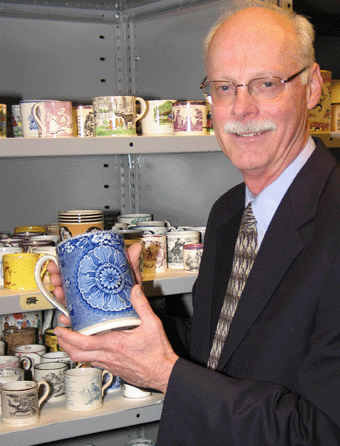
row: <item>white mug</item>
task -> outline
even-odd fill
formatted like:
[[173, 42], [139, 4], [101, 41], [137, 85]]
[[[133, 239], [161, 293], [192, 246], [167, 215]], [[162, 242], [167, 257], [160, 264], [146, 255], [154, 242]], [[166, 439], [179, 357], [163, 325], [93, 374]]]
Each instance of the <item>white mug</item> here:
[[35, 364], [33, 371], [34, 381], [40, 381], [44, 380], [49, 384], [50, 388], [50, 392], [47, 399], [49, 401], [60, 401], [65, 399], [64, 372], [68, 369], [68, 364], [59, 362], [43, 362], [45, 363]]
[[[64, 374], [66, 399], [66, 409], [72, 411], [85, 411], [97, 409], [101, 407], [103, 398], [104, 390], [112, 384], [113, 376], [109, 371], [90, 367], [85, 367], [66, 370]], [[110, 376], [103, 386], [103, 381], [106, 375]]]
[[142, 120], [142, 131], [143, 135], [170, 135], [174, 133], [173, 120], [173, 115], [172, 106], [177, 100], [151, 100], [147, 101], [147, 108], [146, 113]]
[[152, 393], [148, 390], [145, 390], [131, 385], [124, 382], [123, 385], [123, 396], [127, 398], [133, 399], [137, 399], [144, 398], [151, 396]]
[[45, 352], [46, 354], [46, 346], [39, 344], [29, 344], [25, 345], [17, 346], [14, 351], [16, 356], [21, 357], [27, 357], [31, 359], [32, 363], [32, 369], [36, 363], [37, 364], [41, 363], [41, 357]]
[[[39, 410], [41, 404], [48, 396], [50, 389], [49, 384], [45, 381], [41, 381], [37, 382], [33, 381], [17, 381], [6, 383], [1, 386], [2, 423], [18, 426], [29, 425], [38, 422], [40, 417]], [[38, 391], [44, 385], [44, 390], [42, 396], [38, 398]]]
[[181, 269], [184, 267], [183, 250], [183, 246], [187, 244], [192, 244], [199, 243], [200, 237], [200, 232], [196, 231], [175, 230], [167, 233], [167, 247], [168, 263], [168, 267], [171, 268]]
[[61, 362], [67, 364], [69, 368], [73, 368], [75, 367], [75, 363], [66, 352], [62, 351], [52, 351], [50, 352], [44, 353], [41, 357], [41, 363], [50, 362]]

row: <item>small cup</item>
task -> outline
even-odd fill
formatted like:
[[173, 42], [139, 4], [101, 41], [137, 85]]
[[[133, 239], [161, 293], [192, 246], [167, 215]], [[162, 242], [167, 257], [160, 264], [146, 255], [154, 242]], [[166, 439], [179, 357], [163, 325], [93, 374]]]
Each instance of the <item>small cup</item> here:
[[33, 105], [32, 110], [35, 121], [38, 123], [38, 136], [44, 138], [67, 137], [73, 136], [73, 123], [72, 102], [68, 101], [40, 101]]
[[144, 242], [142, 254], [143, 256], [143, 274], [147, 275], [164, 272], [167, 270], [167, 240], [166, 235], [150, 235], [144, 234], [142, 238], [143, 242]]
[[12, 125], [13, 137], [22, 137], [23, 135], [22, 122], [20, 104], [16, 104], [11, 106], [12, 118]]
[[[93, 98], [94, 119], [95, 131], [95, 136], [130, 136], [136, 134], [136, 122], [144, 116], [146, 109], [146, 104], [145, 100], [139, 97], [131, 96], [103, 96]], [[140, 103], [140, 112], [137, 112], [137, 103]]]
[[42, 363], [34, 365], [33, 372], [34, 380], [39, 381], [44, 380], [49, 384], [50, 388], [50, 392], [47, 399], [48, 402], [65, 400], [64, 372], [68, 369], [68, 364], [59, 362], [44, 362]]
[[[38, 422], [40, 417], [39, 409], [42, 403], [48, 396], [50, 389], [49, 384], [45, 381], [33, 382], [35, 381], [17, 381], [7, 383], [1, 386], [2, 422], [13, 426], [20, 426], [33, 424]], [[38, 392], [42, 386], [44, 390], [42, 395], [39, 399]]]
[[3, 257], [5, 254], [14, 253], [21, 253], [23, 252], [23, 248], [19, 246], [15, 247], [9, 246], [1, 246], [0, 249], [0, 286], [3, 286], [4, 284], [3, 264]]
[[4, 287], [11, 290], [23, 291], [32, 290], [38, 287], [35, 280], [34, 273], [36, 264], [40, 256], [38, 254], [30, 253], [10, 253], [3, 256]]
[[[130, 301], [130, 292], [135, 282], [132, 270], [130, 266], [123, 237], [116, 231], [99, 231], [79, 235], [59, 243], [57, 247], [57, 257], [46, 255], [38, 260], [36, 268], [35, 275], [39, 288], [45, 297], [59, 310], [71, 319], [72, 330], [90, 335], [115, 329], [127, 329], [140, 325], [140, 320]], [[67, 303], [67, 308], [58, 302], [55, 298], [45, 287], [41, 279], [41, 270], [46, 260], [52, 260], [59, 265]]]
[[205, 101], [180, 101], [173, 104], [173, 113], [174, 131], [175, 135], [207, 135], [207, 119], [208, 109], [207, 105]]
[[7, 105], [5, 104], [0, 104], [0, 137], [7, 137]]
[[126, 446], [156, 446], [156, 444], [153, 440], [145, 438], [137, 438], [139, 439], [134, 439], [129, 441], [124, 445]]
[[202, 255], [203, 251], [203, 244], [197, 243], [195, 244], [188, 244], [183, 246], [183, 260], [184, 270], [190, 272], [197, 273], [199, 270]]
[[102, 210], [70, 210], [68, 211], [61, 211], [58, 213], [59, 231], [59, 236], [61, 241], [67, 240], [73, 236], [83, 234], [89, 232], [96, 232], [104, 229], [104, 218]]
[[133, 214], [125, 214], [117, 216], [119, 224], [120, 223], [126, 223], [129, 225], [135, 225], [139, 222], [144, 222], [153, 220], [152, 219], [152, 215], [148, 213], [137, 213]]
[[75, 367], [75, 363], [66, 352], [62, 351], [51, 351], [44, 353], [41, 357], [41, 363], [49, 362], [58, 362], [65, 363], [68, 367], [69, 368], [73, 368]]
[[31, 359], [32, 363], [32, 365], [31, 369], [33, 369], [34, 365], [37, 364], [41, 363], [41, 357], [45, 352], [46, 354], [46, 346], [39, 344], [29, 344], [25, 345], [22, 345], [15, 348], [14, 354], [19, 357], [23, 358], [27, 357]]
[[23, 136], [27, 138], [33, 138], [38, 137], [38, 124], [35, 119], [33, 115], [32, 108], [40, 100], [27, 100], [23, 101], [20, 101], [20, 109], [21, 113], [22, 123]]
[[146, 398], [152, 395], [152, 393], [148, 390], [142, 389], [131, 385], [124, 382], [123, 385], [123, 393], [124, 397], [131, 399], [137, 399]]
[[151, 100], [147, 101], [147, 108], [146, 113], [142, 120], [142, 131], [143, 135], [173, 135], [174, 131], [173, 122], [173, 112], [172, 108], [173, 104], [177, 102], [176, 100]]
[[[103, 403], [103, 395], [106, 388], [109, 387], [113, 379], [113, 375], [108, 371], [90, 367], [86, 367], [67, 370], [64, 372], [66, 400], [66, 409], [72, 411], [81, 411], [94, 410], [100, 408]], [[105, 378], [105, 374], [110, 377], [106, 380]], [[107, 381], [103, 384], [104, 379]]]
[[182, 269], [184, 268], [183, 259], [183, 246], [187, 244], [192, 244], [199, 243], [200, 235], [198, 231], [175, 230], [167, 233], [167, 244], [168, 266], [169, 268]]
[[4, 369], [20, 369], [22, 366], [22, 369], [26, 371], [30, 369], [32, 365], [31, 359], [26, 356], [20, 357], [12, 355], [2, 355], [4, 356], [0, 356], [0, 371]]
[[[17, 368], [3, 368], [5, 369], [0, 369], [0, 387], [5, 384], [9, 382], [18, 381], [22, 381], [26, 378], [24, 376], [25, 372], [23, 369]], [[0, 413], [2, 412], [1, 403], [1, 396], [0, 399]]]
[[94, 113], [92, 105], [81, 105], [73, 107], [73, 135], [77, 137], [91, 137], [95, 136], [94, 119]]

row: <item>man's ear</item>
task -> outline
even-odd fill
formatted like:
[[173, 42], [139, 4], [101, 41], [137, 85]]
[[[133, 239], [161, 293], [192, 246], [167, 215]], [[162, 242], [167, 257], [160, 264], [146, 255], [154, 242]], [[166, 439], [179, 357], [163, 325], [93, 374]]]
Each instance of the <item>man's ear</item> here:
[[307, 96], [307, 106], [309, 110], [313, 109], [319, 102], [322, 92], [322, 86], [323, 82], [319, 64], [315, 63], [312, 68], [312, 72], [308, 83]]

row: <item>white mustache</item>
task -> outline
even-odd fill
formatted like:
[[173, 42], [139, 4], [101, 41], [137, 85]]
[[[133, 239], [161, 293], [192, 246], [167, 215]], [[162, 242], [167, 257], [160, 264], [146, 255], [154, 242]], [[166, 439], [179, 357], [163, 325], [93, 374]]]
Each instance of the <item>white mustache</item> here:
[[276, 125], [272, 121], [268, 120], [267, 121], [251, 122], [246, 123], [234, 121], [226, 122], [224, 126], [224, 131], [227, 133], [232, 133], [240, 135], [244, 134], [261, 133], [270, 130], [276, 130]]

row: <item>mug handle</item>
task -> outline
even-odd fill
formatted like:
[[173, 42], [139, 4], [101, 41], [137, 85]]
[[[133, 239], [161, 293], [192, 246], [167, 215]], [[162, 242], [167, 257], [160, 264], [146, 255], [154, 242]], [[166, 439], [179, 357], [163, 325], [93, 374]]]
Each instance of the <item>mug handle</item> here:
[[41, 131], [41, 136], [45, 136], [46, 134], [46, 129], [43, 124], [40, 118], [38, 117], [37, 112], [37, 108], [39, 107], [43, 108], [44, 107], [40, 104], [42, 103], [37, 103], [33, 105], [32, 110], [32, 111], [34, 118], [38, 124], [39, 127], [40, 125]]
[[39, 409], [42, 403], [48, 396], [50, 392], [50, 386], [46, 381], [42, 380], [37, 382], [38, 389], [38, 393], [41, 386], [44, 386], [45, 388], [43, 393], [41, 397], [39, 398], [38, 403], [38, 405]]
[[137, 97], [135, 98], [136, 102], [140, 102], [141, 106], [141, 111], [140, 113], [136, 115], [136, 121], [140, 120], [145, 114], [146, 112], [147, 106], [146, 102], [143, 98]]
[[166, 220], [164, 220], [165, 226], [169, 229], [171, 226], [172, 228], [170, 221]]
[[40, 290], [46, 299], [54, 306], [66, 316], [70, 318], [69, 314], [66, 307], [57, 301], [55, 297], [46, 289], [41, 279], [41, 271], [46, 261], [50, 260], [54, 262], [59, 266], [57, 257], [47, 254], [39, 259], [36, 264], [35, 269], [35, 274], [34, 272], [36, 282]]
[[19, 356], [20, 360], [20, 363], [23, 369], [23, 370], [27, 371], [31, 369], [33, 370], [33, 364], [31, 358], [30, 358], [26, 356]]
[[102, 396], [104, 395], [104, 391], [110, 386], [113, 380], [113, 374], [107, 370], [103, 370], [102, 373], [102, 380], [103, 380], [105, 375], [108, 375], [109, 377], [108, 381], [102, 386]]

